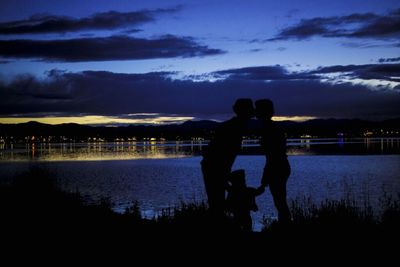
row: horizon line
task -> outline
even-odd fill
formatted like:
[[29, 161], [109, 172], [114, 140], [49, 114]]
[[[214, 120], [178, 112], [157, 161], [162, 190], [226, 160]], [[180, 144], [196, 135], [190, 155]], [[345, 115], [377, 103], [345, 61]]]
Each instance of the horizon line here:
[[[29, 123], [38, 123], [50, 125], [76, 124], [78, 125], [96, 127], [120, 127], [133, 125], [142, 126], [152, 126], [179, 125], [187, 122], [206, 121], [212, 121], [218, 123], [222, 122], [222, 120], [208, 119], [196, 119], [193, 117], [163, 117], [152, 119], [128, 119], [105, 116], [90, 116], [68, 117], [56, 117], [45, 117], [41, 118], [29, 117], [0, 117], [0, 124], [15, 125]], [[399, 117], [393, 118], [386, 118], [378, 120], [376, 119], [352, 118], [317, 117], [307, 116], [274, 116], [272, 121], [283, 122], [304, 122], [314, 120], [353, 120], [376, 121], [384, 121], [394, 119], [399, 119]]]

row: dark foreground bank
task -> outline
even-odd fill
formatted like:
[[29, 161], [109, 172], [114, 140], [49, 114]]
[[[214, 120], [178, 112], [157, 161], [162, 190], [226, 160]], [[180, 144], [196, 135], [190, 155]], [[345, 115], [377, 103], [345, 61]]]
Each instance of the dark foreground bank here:
[[165, 253], [193, 253], [200, 257], [229, 250], [232, 257], [247, 252], [260, 256], [273, 255], [273, 251], [294, 251], [308, 253], [321, 252], [339, 256], [349, 254], [354, 256], [355, 251], [362, 251], [363, 255], [382, 253], [388, 256], [396, 249], [399, 238], [400, 212], [399, 201], [386, 197], [384, 202], [385, 206], [382, 215], [376, 216], [367, 206], [361, 209], [354, 206], [349, 201], [328, 201], [320, 205], [292, 203], [293, 224], [284, 227], [267, 220], [263, 232], [245, 232], [238, 230], [229, 218], [217, 223], [208, 215], [206, 204], [183, 204], [179, 207], [166, 210], [155, 219], [143, 219], [136, 203], [123, 214], [114, 212], [106, 199], [91, 205], [87, 205], [79, 193], [70, 193], [59, 190], [50, 177], [40, 170], [34, 169], [29, 173], [15, 178], [11, 184], [0, 185], [0, 206], [2, 237], [3, 244], [11, 251], [39, 250], [45, 253], [51, 250], [62, 252], [73, 250], [98, 250], [109, 252], [114, 251], [140, 256], [142, 252], [149, 252], [155, 255], [161, 251]]

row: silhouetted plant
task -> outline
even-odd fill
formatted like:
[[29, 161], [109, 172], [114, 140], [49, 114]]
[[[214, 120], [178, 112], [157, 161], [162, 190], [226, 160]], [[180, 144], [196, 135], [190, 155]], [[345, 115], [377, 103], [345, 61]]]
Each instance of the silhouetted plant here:
[[[342, 200], [326, 200], [316, 204], [311, 197], [305, 197], [302, 199], [296, 199], [291, 202], [292, 221], [293, 225], [314, 227], [319, 229], [323, 228], [338, 229], [353, 228], [360, 225], [374, 227], [379, 223], [379, 217], [376, 217], [371, 206], [365, 204], [360, 206], [353, 200], [348, 199]], [[264, 231], [273, 225], [273, 221], [264, 221]], [[385, 210], [390, 210], [393, 206], [386, 205]]]
[[131, 205], [132, 206], [126, 207], [124, 214], [124, 215], [129, 216], [129, 217], [137, 220], [142, 219], [142, 217], [140, 209], [139, 202], [137, 201], [133, 201]]
[[267, 229], [271, 227], [273, 224], [274, 223], [275, 223], [277, 219], [271, 216], [263, 215], [261, 221], [262, 226], [263, 224], [263, 229]]
[[113, 206], [113, 204], [110, 197], [101, 197], [99, 201], [96, 205], [97, 206], [102, 209], [107, 210], [111, 210]]
[[394, 228], [398, 229], [398, 228], [400, 224], [400, 192], [397, 196], [397, 199], [394, 199], [394, 197], [390, 195], [388, 195], [384, 190], [383, 195], [380, 199], [380, 202], [382, 207], [383, 213], [382, 211], [381, 221], [382, 227], [391, 228], [395, 229]]
[[195, 203], [187, 203], [181, 202], [180, 204], [174, 207], [169, 207], [162, 210], [160, 216], [157, 216], [156, 220], [160, 222], [168, 222], [166, 221], [173, 222], [196, 222], [199, 220], [203, 220], [207, 215], [208, 206], [205, 202]]

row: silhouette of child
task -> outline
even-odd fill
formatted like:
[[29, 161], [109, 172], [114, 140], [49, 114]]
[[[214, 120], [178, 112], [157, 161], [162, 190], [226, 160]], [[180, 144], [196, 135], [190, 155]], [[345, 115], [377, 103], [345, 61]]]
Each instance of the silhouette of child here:
[[228, 193], [227, 197], [226, 202], [227, 211], [232, 213], [234, 221], [242, 230], [248, 231], [252, 231], [252, 221], [250, 211], [257, 211], [258, 209], [256, 204], [255, 197], [262, 194], [264, 191], [264, 187], [255, 188], [247, 187], [245, 177], [245, 171], [242, 169], [232, 171], [228, 179], [228, 184], [227, 189]]

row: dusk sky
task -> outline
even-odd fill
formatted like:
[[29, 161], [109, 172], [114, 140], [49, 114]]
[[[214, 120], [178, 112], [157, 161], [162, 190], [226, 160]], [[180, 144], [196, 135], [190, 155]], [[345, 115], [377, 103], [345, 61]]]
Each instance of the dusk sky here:
[[0, 11], [0, 123], [15, 123], [33, 120], [52, 124], [71, 122], [87, 124], [177, 123], [192, 119], [224, 120], [232, 116], [232, 105], [236, 98], [248, 97], [253, 99], [270, 98], [275, 102], [277, 119], [305, 120], [315, 118], [356, 118], [378, 120], [400, 117], [400, 5], [398, 0], [338, 0], [314, 1], [298, 0], [262, 1], [173, 1], [49, 0], [2, 0]]

